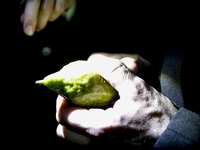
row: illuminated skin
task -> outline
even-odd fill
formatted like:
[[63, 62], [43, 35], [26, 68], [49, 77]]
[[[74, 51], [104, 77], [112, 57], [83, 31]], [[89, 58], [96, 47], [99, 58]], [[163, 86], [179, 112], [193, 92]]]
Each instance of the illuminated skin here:
[[[171, 101], [146, 83], [143, 79], [133, 74], [134, 70], [131, 72], [123, 62], [116, 59], [109, 58], [98, 54], [90, 57], [88, 61], [92, 63], [96, 66], [98, 73], [112, 85], [119, 93], [119, 99], [110, 107], [106, 109], [86, 109], [78, 107], [70, 107], [66, 101], [62, 97], [58, 96], [56, 109], [57, 109], [56, 117], [59, 124], [57, 130], [58, 136], [76, 143], [86, 145], [92, 142], [91, 138], [94, 140], [98, 141], [99, 137], [103, 136], [107, 138], [114, 137], [117, 141], [134, 144], [143, 143], [143, 141], [148, 141], [154, 144], [156, 140], [160, 137], [168, 125], [171, 119], [175, 114], [178, 110]], [[76, 130], [72, 131], [74, 127]], [[85, 132], [85, 134], [81, 133]]]
[[62, 13], [64, 11], [70, 7], [76, 0], [22, 0], [21, 3], [21, 4], [25, 3], [25, 6], [24, 11], [21, 16], [21, 22], [23, 23], [23, 27], [24, 31], [28, 36], [32, 36], [36, 30], [37, 32], [43, 30], [46, 26], [49, 20], [51, 22], [56, 20]]

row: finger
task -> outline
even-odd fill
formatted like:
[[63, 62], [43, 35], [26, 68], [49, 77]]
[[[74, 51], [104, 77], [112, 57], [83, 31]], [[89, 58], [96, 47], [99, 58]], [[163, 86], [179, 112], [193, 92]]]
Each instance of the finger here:
[[135, 58], [129, 57], [125, 57], [120, 60], [130, 69], [130, 70], [133, 74], [138, 75], [140, 70], [139, 64], [137, 60]]
[[122, 61], [131, 71], [133, 73], [136, 75], [141, 75], [139, 76], [143, 75], [146, 70], [151, 66], [150, 62], [146, 60], [137, 54], [132, 54], [116, 53], [94, 53], [87, 59], [91, 59], [89, 58], [99, 54], [107, 57], [117, 59]]
[[143, 88], [140, 86], [143, 86], [147, 84], [140, 78], [132, 73], [128, 68], [122, 61], [115, 59], [110, 58], [99, 54], [89, 58], [88, 61], [91, 66], [92, 67], [106, 80], [118, 91], [121, 100], [122, 99], [132, 100], [134, 96], [139, 95], [136, 93], [138, 90]]
[[64, 109], [68, 107], [68, 103], [67, 102], [62, 96], [58, 95], [56, 102], [56, 119], [59, 124], [60, 122], [60, 118], [59, 115], [60, 117], [60, 112]]
[[55, 0], [43, 0], [43, 2], [42, 2], [38, 18], [37, 26], [36, 27], [36, 31], [40, 31], [45, 28], [50, 17], [54, 7]]
[[66, 8], [67, 2], [66, 0], [56, 0], [54, 8], [52, 13], [49, 19], [49, 21], [55, 21], [62, 13]]
[[97, 137], [102, 135], [108, 132], [111, 128], [111, 127], [116, 126], [117, 128], [118, 118], [120, 117], [116, 116], [120, 113], [115, 112], [115, 110], [111, 108], [107, 109], [108, 110], [98, 109], [92, 109], [88, 110], [83, 108], [75, 107], [69, 107], [62, 110], [59, 115], [60, 120], [60, 124], [62, 124], [68, 126], [72, 126], [89, 134]]
[[39, 11], [40, 3], [42, 1], [38, 0], [27, 0], [26, 3], [24, 12], [24, 16], [23, 25], [24, 31], [28, 36], [32, 36], [34, 34], [36, 25], [37, 24], [38, 12]]
[[89, 58], [96, 55], [100, 54], [101, 55], [115, 59], [119, 59], [119, 60], [125, 57], [128, 57], [133, 58], [137, 60], [137, 55], [136, 54], [132, 54], [118, 53], [111, 53], [97, 52], [98, 53], [94, 53], [89, 56]]
[[63, 126], [59, 124], [57, 128], [57, 135], [62, 138], [72, 142], [75, 143], [79, 144], [80, 145], [88, 145], [90, 142], [90, 138], [84, 135], [79, 134], [75, 132], [69, 130]]
[[124, 89], [123, 85], [126, 86], [127, 82], [129, 82], [134, 79], [134, 76], [128, 68], [122, 61], [104, 56], [99, 54], [89, 58], [88, 61], [92, 67], [94, 67], [99, 74], [104, 78], [119, 92], [120, 92], [123, 87]]
[[92, 53], [94, 54], [90, 55], [88, 59], [92, 58], [90, 57], [94, 57], [94, 56], [99, 54], [107, 57], [120, 60], [129, 68], [131, 72], [137, 75], [139, 72], [139, 68], [140, 68], [138, 60], [138, 55], [134, 54], [130, 54], [118, 53]]

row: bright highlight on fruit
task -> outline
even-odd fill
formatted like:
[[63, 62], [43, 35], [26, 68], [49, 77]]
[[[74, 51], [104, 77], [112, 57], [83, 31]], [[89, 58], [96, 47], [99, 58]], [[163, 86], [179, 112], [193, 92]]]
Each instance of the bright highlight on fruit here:
[[93, 107], [102, 107], [107, 105], [111, 103], [116, 96], [117, 95], [117, 91], [102, 77], [98, 74], [92, 66], [86, 61], [75, 61], [65, 66], [59, 71], [55, 73], [49, 75], [42, 80], [36, 81], [37, 84], [42, 84], [48, 88], [52, 90], [57, 92], [60, 95], [69, 100], [69, 102], [78, 106], [90, 108]]

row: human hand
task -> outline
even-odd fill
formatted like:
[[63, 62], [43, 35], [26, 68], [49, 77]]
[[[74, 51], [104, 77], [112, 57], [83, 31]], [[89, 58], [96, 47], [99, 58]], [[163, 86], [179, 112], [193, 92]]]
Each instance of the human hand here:
[[22, 0], [21, 2], [21, 6], [24, 2], [25, 3], [25, 7], [20, 19], [23, 24], [23, 27], [24, 31], [27, 35], [31, 36], [33, 35], [35, 31], [40, 31], [44, 29], [49, 21], [51, 22], [56, 20], [62, 13], [65, 10], [71, 6], [75, 1], [76, 0]]
[[56, 117], [59, 124], [57, 130], [57, 134], [61, 137], [77, 143], [86, 145], [94, 141], [111, 139], [119, 143], [142, 144], [140, 145], [147, 143], [154, 144], [155, 142], [161, 135], [168, 125], [171, 119], [175, 114], [178, 110], [171, 101], [153, 88], [146, 84], [144, 80], [135, 75], [120, 61], [116, 59], [112, 59], [101, 55], [96, 55], [87, 60], [95, 66], [99, 74], [104, 78], [118, 91], [119, 95], [119, 99], [114, 102], [110, 107], [106, 108], [94, 108], [88, 109], [77, 107], [70, 107], [65, 99], [59, 96], [57, 99], [57, 110]]
[[137, 54], [132, 54], [116, 53], [106, 53], [100, 52], [102, 53], [94, 53], [90, 55], [88, 59], [89, 59], [94, 56], [99, 54], [110, 58], [117, 59], [123, 62], [130, 70], [133, 74], [139, 76], [143, 76], [144, 74], [151, 66], [150, 62], [146, 60]]

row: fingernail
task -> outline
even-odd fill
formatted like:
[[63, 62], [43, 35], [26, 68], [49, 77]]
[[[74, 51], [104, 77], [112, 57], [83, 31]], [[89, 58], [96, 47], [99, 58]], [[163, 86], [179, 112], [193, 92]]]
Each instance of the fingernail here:
[[29, 26], [26, 26], [24, 31], [28, 36], [32, 36], [33, 34], [33, 27], [31, 25], [27, 25]]

